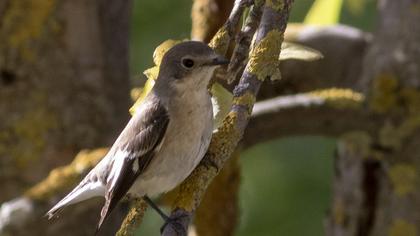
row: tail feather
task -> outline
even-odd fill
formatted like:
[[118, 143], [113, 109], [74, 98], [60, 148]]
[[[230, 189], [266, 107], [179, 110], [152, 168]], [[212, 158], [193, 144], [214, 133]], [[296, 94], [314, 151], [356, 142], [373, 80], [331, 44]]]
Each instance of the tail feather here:
[[47, 212], [46, 215], [50, 219], [60, 212], [66, 206], [80, 202], [96, 196], [104, 196], [105, 192], [105, 188], [104, 184], [99, 181], [93, 182], [85, 181], [83, 181], [67, 195]]

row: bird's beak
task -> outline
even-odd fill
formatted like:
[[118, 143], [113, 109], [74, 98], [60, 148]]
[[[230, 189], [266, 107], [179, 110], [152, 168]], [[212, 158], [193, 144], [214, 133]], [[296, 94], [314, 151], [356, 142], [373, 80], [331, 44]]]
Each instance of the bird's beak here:
[[207, 64], [210, 65], [215, 65], [213, 66], [220, 65], [225, 65], [229, 64], [230, 61], [224, 57], [222, 56], [217, 56], [217, 57], [212, 60], [212, 61]]

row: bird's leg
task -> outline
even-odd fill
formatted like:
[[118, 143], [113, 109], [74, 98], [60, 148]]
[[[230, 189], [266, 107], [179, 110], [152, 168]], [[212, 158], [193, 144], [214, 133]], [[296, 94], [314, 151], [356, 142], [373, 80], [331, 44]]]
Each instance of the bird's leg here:
[[162, 218], [165, 222], [161, 229], [160, 228], [161, 234], [168, 225], [172, 227], [172, 229], [176, 231], [178, 236], [179, 235], [185, 236], [188, 234], [187, 233], [184, 228], [182, 222], [184, 216], [182, 215], [167, 216], [146, 194], [143, 198]]
[[149, 205], [160, 215], [165, 222], [169, 220], [169, 218], [155, 203], [146, 195], [144, 196], [143, 197], [143, 198], [147, 203]]

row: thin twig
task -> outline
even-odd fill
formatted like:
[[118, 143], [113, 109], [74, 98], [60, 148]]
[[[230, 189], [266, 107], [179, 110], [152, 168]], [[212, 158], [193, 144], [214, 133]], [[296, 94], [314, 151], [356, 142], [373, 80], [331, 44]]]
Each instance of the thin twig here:
[[251, 8], [249, 15], [243, 28], [237, 36], [235, 40], [236, 42], [236, 46], [232, 55], [230, 65], [229, 63], [227, 79], [228, 83], [232, 83], [240, 74], [243, 70], [246, 65], [251, 43], [253, 35], [254, 35], [260, 21], [261, 16], [262, 12], [262, 4], [256, 4]]
[[232, 40], [235, 36], [236, 28], [237, 30], [242, 15], [246, 7], [249, 7], [255, 1], [251, 0], [236, 0], [233, 8], [229, 17], [225, 23], [218, 31], [213, 38], [209, 44], [218, 54], [222, 55], [226, 55], [226, 53]]

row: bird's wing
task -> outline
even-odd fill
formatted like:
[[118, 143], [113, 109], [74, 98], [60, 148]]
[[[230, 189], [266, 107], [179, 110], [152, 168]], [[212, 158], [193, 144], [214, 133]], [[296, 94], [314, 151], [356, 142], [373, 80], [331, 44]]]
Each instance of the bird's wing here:
[[101, 212], [101, 218], [96, 229], [98, 230], [105, 219], [118, 202], [128, 191], [136, 179], [148, 166], [156, 152], [160, 147], [169, 122], [169, 117], [166, 109], [160, 102], [152, 102], [144, 105], [143, 110], [139, 116], [134, 116], [115, 144], [115, 152], [113, 162], [110, 166], [110, 171], [107, 177], [107, 181], [105, 197], [106, 201]]

